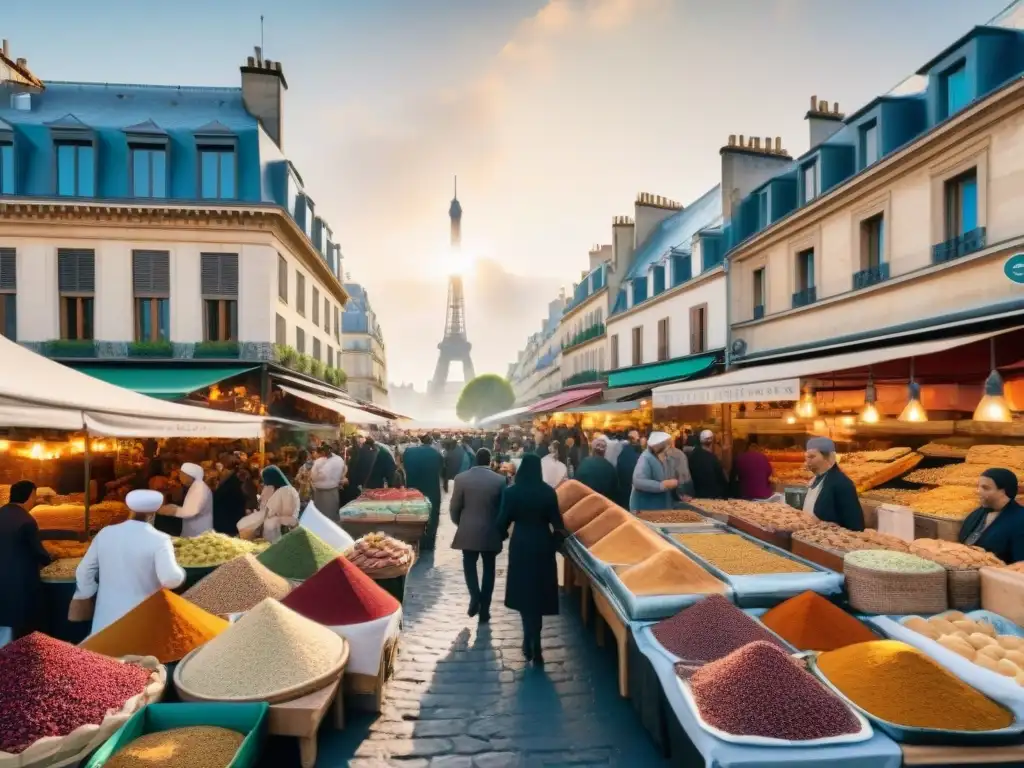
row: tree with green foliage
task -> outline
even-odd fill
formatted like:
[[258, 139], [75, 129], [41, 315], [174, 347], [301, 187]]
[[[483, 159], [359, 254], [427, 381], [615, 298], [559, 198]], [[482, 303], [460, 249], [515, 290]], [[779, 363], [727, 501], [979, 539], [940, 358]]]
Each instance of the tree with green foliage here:
[[515, 401], [515, 395], [509, 382], [504, 378], [495, 374], [483, 374], [467, 383], [460, 394], [456, 407], [457, 416], [464, 421], [479, 420], [511, 408]]

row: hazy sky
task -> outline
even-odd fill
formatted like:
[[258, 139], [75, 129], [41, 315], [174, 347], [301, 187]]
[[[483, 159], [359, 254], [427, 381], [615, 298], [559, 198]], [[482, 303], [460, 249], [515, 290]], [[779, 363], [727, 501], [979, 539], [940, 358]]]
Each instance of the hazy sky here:
[[266, 14], [265, 56], [282, 62], [290, 88], [286, 104], [285, 148], [342, 246], [352, 278], [366, 285], [384, 328], [391, 380], [423, 383], [432, 374], [443, 329], [446, 279], [438, 265], [445, 259], [452, 175], [458, 173], [465, 249], [478, 259], [476, 273], [467, 278], [468, 327], [476, 370], [503, 372], [529, 334], [538, 329], [548, 301], [578, 278], [591, 244], [609, 242], [611, 216], [630, 213], [637, 191], [656, 193], [687, 203], [719, 181], [719, 149], [730, 133], [780, 137], [794, 157], [808, 147], [805, 114], [811, 94], [839, 103], [847, 114], [897, 83], [970, 28], [999, 12], [1009, 0], [294, 0], [289, 3], [244, 0], [177, 0], [171, 4], [118, 0], [49, 0], [44, 16], [34, 3], [6, 3], [0, 33], [42, 79], [201, 85], [238, 85], [238, 68], [260, 39], [259, 15]]

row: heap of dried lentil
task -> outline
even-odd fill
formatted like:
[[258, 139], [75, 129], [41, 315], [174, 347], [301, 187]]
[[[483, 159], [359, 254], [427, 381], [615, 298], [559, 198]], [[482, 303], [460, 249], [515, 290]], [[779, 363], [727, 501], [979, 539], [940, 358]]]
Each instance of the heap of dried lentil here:
[[724, 657], [748, 643], [762, 640], [788, 651], [781, 641], [756, 621], [738, 608], [722, 595], [711, 595], [680, 611], [677, 615], [654, 624], [652, 631], [655, 637], [666, 650], [685, 661], [707, 663]]
[[224, 564], [192, 586], [183, 597], [210, 613], [223, 616], [248, 611], [267, 597], [282, 600], [291, 592], [291, 584], [283, 577], [268, 569], [251, 554], [246, 554]]
[[699, 533], [695, 534], [673, 534], [672, 538], [680, 543], [721, 571], [730, 575], [752, 575], [786, 573], [800, 573], [813, 572], [814, 569], [789, 558], [773, 553], [737, 534]]
[[123, 663], [36, 632], [22, 638], [0, 649], [0, 752], [19, 754], [36, 741], [45, 737], [61, 737], [86, 724], [100, 725], [110, 711], [119, 711], [128, 700], [143, 693], [150, 679], [151, 672], [136, 665]]
[[298, 526], [258, 556], [259, 561], [270, 570], [283, 577], [295, 580], [306, 580], [326, 564], [342, 553], [336, 551], [319, 537], [305, 528]]
[[712, 726], [733, 735], [754, 736], [792, 741], [802, 741], [832, 737], [859, 732], [860, 724], [847, 706], [777, 646], [760, 640], [746, 645], [723, 658], [704, 666], [688, 678], [694, 699], [703, 719]]
[[150, 733], [137, 738], [112, 756], [106, 763], [106, 768], [228, 768], [244, 740], [244, 735], [229, 729], [211, 726], [191, 726]]
[[267, 598], [203, 647], [177, 668], [182, 682], [190, 692], [209, 699], [259, 699], [308, 683], [326, 673], [337, 664], [343, 652], [345, 641], [331, 630], [298, 614], [275, 600]]

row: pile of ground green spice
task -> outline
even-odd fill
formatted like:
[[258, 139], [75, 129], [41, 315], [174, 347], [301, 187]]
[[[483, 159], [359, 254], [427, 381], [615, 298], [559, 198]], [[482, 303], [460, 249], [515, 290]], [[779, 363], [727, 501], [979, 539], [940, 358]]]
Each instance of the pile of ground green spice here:
[[265, 551], [258, 556], [259, 562], [273, 572], [288, 579], [305, 580], [317, 572], [321, 567], [339, 556], [340, 552], [336, 551], [315, 534], [302, 527], [298, 527], [287, 534]]

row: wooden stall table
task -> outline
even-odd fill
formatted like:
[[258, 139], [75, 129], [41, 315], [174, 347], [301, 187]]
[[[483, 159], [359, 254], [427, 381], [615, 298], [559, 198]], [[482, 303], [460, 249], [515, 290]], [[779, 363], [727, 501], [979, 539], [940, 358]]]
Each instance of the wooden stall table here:
[[1014, 745], [983, 747], [935, 746], [929, 745], [900, 745], [903, 756], [903, 766], [950, 766], [973, 765], [1024, 765], [1024, 745]]
[[399, 651], [399, 639], [395, 637], [388, 640], [383, 647], [377, 675], [360, 674], [347, 672], [343, 678], [343, 695], [348, 701], [351, 708], [359, 712], [380, 713], [383, 705], [385, 684], [392, 677], [396, 664]]
[[591, 594], [596, 594], [592, 588], [591, 576], [581, 569], [577, 569], [576, 573], [577, 579], [577, 583], [580, 587], [581, 602], [580, 606], [581, 620], [584, 627], [588, 626], [590, 621], [590, 616]]
[[595, 628], [598, 645], [603, 647], [605, 624], [611, 630], [616, 639], [617, 645], [619, 675], [619, 693], [622, 698], [629, 698], [628, 649], [629, 629], [618, 615], [608, 599], [599, 590], [593, 590], [593, 598], [596, 611]]
[[332, 704], [332, 725], [340, 731], [344, 726], [344, 709], [343, 696], [339, 695], [339, 689], [342, 679], [340, 675], [337, 679], [322, 689], [290, 701], [271, 705], [269, 713], [269, 734], [274, 735], [296, 737], [299, 743], [301, 768], [314, 768], [317, 760], [317, 733]]

